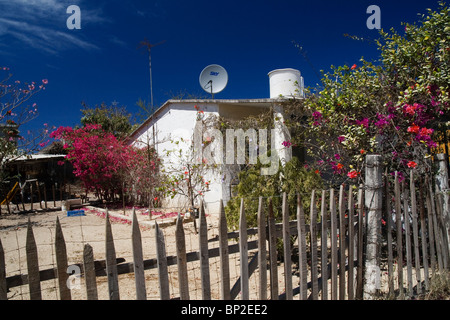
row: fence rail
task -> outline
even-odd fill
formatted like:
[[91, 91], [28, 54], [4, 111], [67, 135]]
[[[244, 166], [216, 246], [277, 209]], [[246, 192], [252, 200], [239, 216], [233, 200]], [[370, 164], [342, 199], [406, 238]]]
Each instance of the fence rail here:
[[[176, 265], [179, 293], [176, 299], [190, 299], [187, 263], [198, 260], [201, 277], [201, 295], [204, 300], [212, 299], [210, 259], [220, 257], [220, 299], [235, 299], [240, 293], [241, 299], [250, 299], [249, 280], [258, 269], [258, 299], [329, 299], [336, 300], [373, 298], [372, 284], [378, 294], [382, 292], [392, 297], [405, 298], [422, 293], [430, 288], [429, 276], [449, 269], [448, 219], [446, 215], [448, 195], [438, 190], [434, 191], [430, 176], [418, 181], [411, 170], [409, 186], [396, 175], [393, 183], [386, 178], [374, 188], [369, 185], [349, 186], [342, 185], [339, 190], [312, 191], [310, 209], [305, 213], [301, 194], [296, 197], [296, 220], [291, 220], [286, 192], [282, 196], [282, 222], [276, 224], [271, 200], [266, 204], [260, 197], [257, 215], [257, 227], [248, 229], [243, 199], [240, 208], [239, 231], [229, 233], [222, 202], [219, 220], [219, 235], [217, 239], [208, 239], [206, 217], [203, 203], [200, 207], [198, 242], [198, 251], [186, 252], [185, 237], [182, 217], [178, 215], [175, 238], [169, 241], [176, 241], [176, 255], [167, 256], [163, 229], [155, 222], [155, 236], [156, 258], [143, 260], [141, 235], [138, 221], [134, 212], [131, 233], [133, 262], [128, 262], [116, 257], [113, 235], [108, 213], [105, 220], [105, 260], [94, 261], [93, 248], [88, 244], [84, 244], [83, 261], [69, 266], [63, 231], [57, 218], [55, 229], [55, 245], [56, 267], [40, 271], [38, 263], [38, 252], [31, 222], [27, 220], [26, 251], [28, 273], [6, 277], [7, 268], [3, 247], [0, 240], [0, 299], [7, 299], [8, 289], [18, 286], [29, 285], [30, 299], [42, 299], [40, 282], [51, 279], [58, 279], [60, 300], [71, 300], [71, 291], [67, 285], [69, 277], [67, 271], [77, 267], [85, 279], [87, 299], [98, 299], [97, 277], [106, 276], [108, 285], [108, 298], [120, 300], [120, 289], [119, 274], [134, 273], [137, 299], [147, 299], [144, 270], [158, 269], [159, 299], [171, 299], [168, 267]], [[240, 278], [233, 284], [230, 279], [229, 256], [239, 254]], [[372, 253], [370, 245], [375, 245], [377, 252], [375, 269], [368, 269], [368, 263]], [[283, 262], [278, 261], [278, 239], [283, 241]], [[284, 289], [280, 293], [279, 263], [283, 270]], [[382, 192], [381, 208], [374, 205], [377, 195], [373, 192]], [[292, 259], [293, 245], [298, 248], [298, 263]], [[217, 240], [220, 246], [212, 248], [207, 247], [211, 242]], [[298, 282], [294, 276], [297, 270], [292, 270], [297, 264]], [[230, 239], [237, 239], [237, 243], [230, 243]], [[371, 239], [373, 230], [376, 238]], [[372, 239], [377, 243], [369, 244]], [[248, 255], [253, 250], [257, 253]]]

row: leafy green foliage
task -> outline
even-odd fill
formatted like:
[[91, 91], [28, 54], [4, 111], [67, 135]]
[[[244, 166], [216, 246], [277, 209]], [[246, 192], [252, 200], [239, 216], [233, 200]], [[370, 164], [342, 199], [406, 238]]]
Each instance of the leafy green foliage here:
[[121, 139], [125, 138], [130, 132], [132, 128], [130, 120], [131, 115], [127, 113], [126, 108], [124, 107], [108, 106], [104, 103], [94, 108], [90, 108], [83, 102], [83, 108], [81, 111], [83, 115], [81, 122], [83, 126], [92, 125], [100, 125], [105, 132], [112, 133], [116, 138]]
[[322, 180], [320, 176], [300, 163], [298, 159], [294, 157], [283, 166], [280, 165], [277, 173], [273, 175], [261, 175], [261, 163], [239, 173], [239, 184], [237, 185], [236, 196], [229, 201], [225, 209], [227, 219], [227, 223], [230, 229], [237, 229], [239, 225], [240, 207], [241, 198], [243, 198], [247, 223], [248, 227], [255, 227], [257, 223], [257, 214], [259, 197], [264, 197], [264, 209], [267, 213], [267, 206], [269, 199], [272, 199], [273, 212], [276, 220], [281, 221], [282, 192], [286, 192], [289, 204], [289, 213], [292, 219], [296, 219], [297, 205], [297, 193], [304, 195], [302, 201], [305, 212], [309, 212], [310, 200], [310, 195], [312, 190], [322, 188]]

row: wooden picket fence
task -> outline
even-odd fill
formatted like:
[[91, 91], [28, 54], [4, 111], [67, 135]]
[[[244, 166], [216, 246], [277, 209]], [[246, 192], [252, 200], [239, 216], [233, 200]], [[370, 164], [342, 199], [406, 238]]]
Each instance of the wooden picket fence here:
[[[240, 294], [242, 299], [248, 300], [250, 296], [249, 279], [258, 268], [258, 299], [317, 299], [364, 299], [366, 245], [367, 215], [368, 209], [364, 201], [367, 186], [341, 186], [339, 190], [332, 189], [312, 192], [309, 212], [304, 212], [302, 195], [297, 195], [297, 206], [296, 219], [291, 221], [286, 193], [282, 194], [282, 223], [276, 223], [271, 199], [259, 198], [256, 228], [247, 228], [246, 211], [241, 199], [239, 231], [229, 233], [224, 209], [221, 203], [218, 236], [219, 247], [209, 249], [205, 211], [202, 203], [200, 207], [198, 237], [200, 250], [193, 252], [186, 252], [184, 228], [180, 214], [177, 220], [175, 239], [176, 243], [176, 256], [167, 256], [163, 229], [155, 222], [156, 258], [144, 260], [139, 224], [134, 212], [131, 230], [133, 262], [124, 262], [116, 258], [113, 236], [108, 213], [106, 217], [105, 261], [94, 261], [92, 248], [88, 243], [84, 245], [83, 262], [76, 265], [85, 279], [87, 299], [92, 300], [98, 299], [97, 277], [107, 276], [109, 299], [120, 299], [118, 274], [134, 273], [136, 288], [136, 299], [147, 299], [144, 271], [156, 268], [158, 272], [159, 294], [161, 300], [171, 299], [168, 271], [169, 265], [177, 265], [180, 296], [175, 299], [189, 300], [190, 296], [187, 262], [199, 261], [201, 276], [201, 296], [203, 300], [211, 299], [210, 258], [220, 257], [220, 298], [226, 300], [234, 299]], [[431, 274], [449, 269], [449, 249], [443, 210], [444, 193], [434, 193], [430, 178], [425, 178], [418, 189], [412, 174], [409, 187], [397, 177], [393, 185], [386, 179], [384, 185], [384, 202], [382, 220], [378, 222], [382, 228], [383, 237], [380, 243], [380, 252], [385, 253], [380, 259], [380, 278], [379, 291], [392, 297], [405, 298], [419, 294], [428, 289]], [[60, 300], [71, 299], [71, 292], [67, 285], [69, 267], [65, 241], [60, 222], [56, 219], [55, 246], [56, 268], [39, 270], [38, 252], [31, 223], [28, 223], [26, 244], [27, 274], [6, 277], [6, 268], [3, 248], [0, 240], [0, 299], [7, 299], [7, 289], [17, 286], [29, 285], [30, 299], [41, 299], [41, 280], [58, 279]], [[277, 241], [279, 237], [283, 242], [284, 291], [280, 293], [278, 274]], [[240, 266], [240, 278], [231, 286], [229, 258], [230, 254], [239, 254]], [[298, 265], [299, 281], [293, 284], [292, 238], [298, 246]], [[249, 250], [258, 250], [249, 260]], [[237, 243], [230, 244], [229, 240], [238, 238]], [[386, 287], [381, 284], [386, 277]]]

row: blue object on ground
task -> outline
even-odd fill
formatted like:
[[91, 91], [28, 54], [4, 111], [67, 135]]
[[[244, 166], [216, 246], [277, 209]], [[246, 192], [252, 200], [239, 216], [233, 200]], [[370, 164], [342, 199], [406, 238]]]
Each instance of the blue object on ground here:
[[68, 217], [79, 216], [85, 216], [85, 214], [84, 210], [75, 210], [71, 211], [67, 211], [67, 215]]

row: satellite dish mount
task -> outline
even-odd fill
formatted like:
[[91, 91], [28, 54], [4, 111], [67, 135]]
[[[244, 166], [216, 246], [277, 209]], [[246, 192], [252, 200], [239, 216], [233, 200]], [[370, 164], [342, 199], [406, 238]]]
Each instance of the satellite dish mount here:
[[228, 80], [228, 75], [225, 69], [218, 65], [214, 64], [208, 66], [204, 68], [200, 75], [199, 80], [201, 86], [203, 90], [204, 90], [212, 95], [212, 99], [214, 99], [214, 94], [218, 93], [224, 90], [227, 84]]

